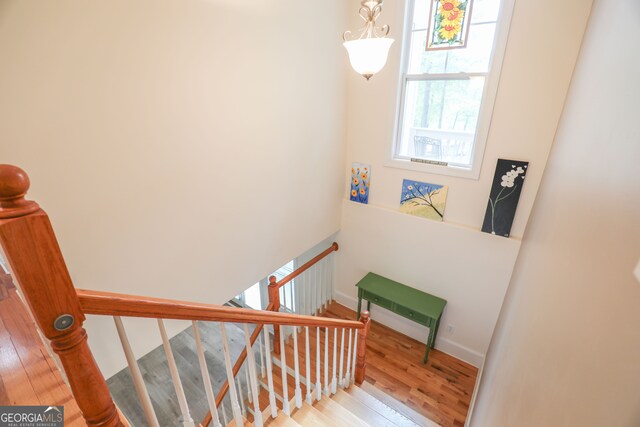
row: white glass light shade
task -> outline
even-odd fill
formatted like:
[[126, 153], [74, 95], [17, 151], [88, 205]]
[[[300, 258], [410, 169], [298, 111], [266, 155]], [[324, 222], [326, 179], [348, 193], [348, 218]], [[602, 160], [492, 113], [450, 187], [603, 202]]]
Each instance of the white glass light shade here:
[[343, 43], [348, 52], [350, 62], [355, 71], [364, 76], [368, 79], [374, 74], [380, 71], [386, 63], [390, 47], [394, 40], [390, 38], [382, 37], [380, 38], [371, 38], [359, 39], [351, 41], [347, 41]]

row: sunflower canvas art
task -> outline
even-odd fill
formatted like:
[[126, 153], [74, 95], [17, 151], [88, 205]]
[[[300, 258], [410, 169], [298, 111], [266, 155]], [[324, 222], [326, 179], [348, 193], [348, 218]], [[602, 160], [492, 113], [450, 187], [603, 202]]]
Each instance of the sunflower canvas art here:
[[370, 165], [359, 163], [352, 163], [350, 190], [350, 200], [353, 201], [364, 204], [368, 204], [369, 191], [370, 185], [370, 176], [371, 170]]
[[472, 0], [431, 0], [431, 6], [429, 15], [426, 50], [436, 50], [466, 47], [472, 8]]
[[443, 222], [443, 218], [448, 188], [449, 187], [436, 184], [425, 183], [412, 180], [403, 179], [400, 207], [400, 211], [409, 214], [423, 217]]

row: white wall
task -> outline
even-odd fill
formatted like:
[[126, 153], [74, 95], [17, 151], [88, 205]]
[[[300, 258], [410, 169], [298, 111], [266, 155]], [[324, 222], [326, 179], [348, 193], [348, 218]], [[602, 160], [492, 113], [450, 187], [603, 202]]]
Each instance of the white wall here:
[[[640, 178], [638, 174], [640, 130], [637, 125], [640, 108], [640, 59], [635, 48], [620, 41], [640, 39], [640, 4], [635, 0], [596, 0], [555, 143], [523, 243], [487, 359], [478, 397], [470, 426], [639, 426], [640, 421], [640, 284], [632, 275], [640, 254]], [[616, 31], [611, 31], [611, 8], [625, 11], [616, 18]]]
[[[455, 325], [455, 334], [447, 334], [446, 327], [442, 328], [435, 346], [479, 366], [487, 349], [539, 184], [556, 129], [590, 9], [591, 1], [577, 0], [558, 2], [552, 0], [530, 1], [517, 0], [515, 6], [490, 131], [479, 180], [468, 179], [402, 170], [383, 166], [394, 136], [404, 5], [402, 1], [386, 1], [379, 22], [390, 24], [395, 40], [387, 66], [368, 82], [352, 71], [349, 84], [347, 171], [353, 161], [372, 164], [370, 204], [364, 207], [348, 202], [343, 203], [343, 228], [338, 238], [341, 244], [338, 284], [344, 302], [350, 302], [356, 294], [354, 284], [369, 270], [448, 299], [443, 323]], [[510, 239], [485, 235], [480, 232], [497, 158], [528, 160], [530, 164]], [[402, 178], [449, 185], [444, 224], [389, 212], [398, 210]], [[384, 321], [417, 338], [425, 339], [427, 332], [397, 318], [384, 317]]]
[[[0, 4], [0, 162], [21, 165], [33, 179], [30, 196], [49, 212], [76, 287], [221, 303], [339, 229], [343, 181], [347, 63], [339, 38], [346, 25], [346, 7], [342, 0], [323, 1], [320, 8], [295, 0], [155, 0], [102, 2], [3, 0]], [[124, 362], [111, 319], [101, 322], [91, 320], [88, 324], [91, 345], [107, 377]], [[128, 321], [135, 352], [140, 355], [159, 344], [158, 331], [144, 332], [150, 321]], [[183, 325], [172, 325], [173, 332]]]

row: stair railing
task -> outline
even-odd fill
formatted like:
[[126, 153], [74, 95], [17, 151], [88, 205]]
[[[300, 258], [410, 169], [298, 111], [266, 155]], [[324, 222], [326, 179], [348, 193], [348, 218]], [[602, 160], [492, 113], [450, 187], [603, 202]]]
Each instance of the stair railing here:
[[[105, 382], [87, 343], [87, 333], [82, 326], [86, 314], [113, 316], [148, 424], [155, 427], [159, 424], [136, 360], [132, 352], [121, 317], [156, 318], [181, 413], [182, 423], [186, 427], [194, 426], [164, 323], [164, 319], [188, 320], [192, 322], [203, 383], [214, 426], [220, 426], [218, 408], [228, 390], [234, 419], [237, 425], [243, 425], [235, 378], [243, 363], [247, 363], [250, 392], [254, 407], [254, 424], [262, 426], [257, 387], [258, 383], [254, 344], [264, 330], [264, 355], [260, 358], [267, 377], [272, 417], [278, 415], [274, 395], [270, 334], [265, 325], [273, 325], [274, 330], [287, 327], [304, 328], [306, 343], [306, 399], [311, 400], [313, 386], [310, 375], [310, 329], [316, 329], [316, 381], [314, 391], [317, 399], [321, 399], [320, 380], [320, 333], [324, 329], [325, 371], [325, 393], [328, 392], [328, 348], [330, 340], [329, 330], [333, 329], [333, 374], [331, 391], [335, 392], [335, 384], [348, 384], [351, 380], [360, 383], [364, 380], [366, 340], [370, 324], [368, 311], [363, 312], [360, 320], [354, 321], [276, 312], [280, 306], [276, 297], [270, 306], [271, 311], [260, 311], [181, 301], [75, 289], [73, 285], [47, 214], [34, 202], [25, 199], [30, 179], [22, 169], [10, 165], [0, 165], [0, 243], [14, 277], [38, 325], [61, 362], [73, 394], [88, 426], [124, 426]], [[227, 374], [227, 383], [214, 399], [198, 325], [200, 321], [220, 322]], [[246, 348], [232, 367], [225, 324], [230, 322], [243, 324]], [[287, 381], [288, 368], [283, 334], [273, 341], [274, 350], [279, 348], [283, 384], [282, 411], [290, 415]], [[293, 403], [298, 407], [302, 405], [297, 342], [298, 335], [294, 332], [295, 386]], [[336, 354], [338, 329], [342, 330], [340, 379], [336, 377]], [[349, 331], [346, 377], [342, 374], [345, 329]], [[307, 264], [289, 277], [288, 281], [298, 275]], [[257, 325], [249, 335], [249, 324]], [[335, 243], [330, 250], [338, 250]], [[349, 360], [353, 369], [350, 373]]]
[[[331, 246], [313, 258], [279, 281], [274, 275], [269, 277], [268, 293], [269, 299], [269, 305], [273, 311], [280, 311], [283, 306], [281, 303], [281, 293], [286, 297], [286, 290], [285, 285], [289, 284], [290, 292], [290, 299], [294, 298], [294, 288], [291, 285], [295, 279], [302, 275], [320, 262], [334, 252], [339, 250], [339, 246], [337, 242], [333, 242]], [[303, 285], [299, 287], [303, 296], [296, 298], [299, 306], [303, 306], [302, 312], [305, 314], [314, 315], [318, 314], [320, 310], [328, 304], [332, 297], [332, 286], [326, 284], [329, 282], [324, 276], [320, 280], [323, 286], [315, 287], [309, 285], [313, 283], [309, 278], [305, 277], [303, 281]], [[280, 327], [274, 328], [274, 341], [278, 343], [280, 335]], [[313, 276], [324, 274], [322, 270], [318, 269]], [[275, 348], [275, 352], [279, 355], [279, 348]]]

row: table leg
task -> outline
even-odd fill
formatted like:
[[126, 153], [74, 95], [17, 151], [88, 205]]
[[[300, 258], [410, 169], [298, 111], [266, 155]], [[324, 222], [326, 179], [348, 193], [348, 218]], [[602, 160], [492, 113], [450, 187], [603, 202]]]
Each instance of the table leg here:
[[359, 296], [358, 300], [357, 315], [356, 320], [358, 320], [360, 319], [361, 307], [362, 302], [362, 298]]
[[432, 345], [435, 345], [435, 341], [437, 337], [438, 332], [441, 318], [441, 315], [437, 320], [434, 333], [433, 341]]
[[426, 350], [424, 359], [423, 363], [426, 364], [427, 362], [430, 349], [433, 347], [433, 343], [434, 339], [436, 326], [435, 323], [434, 319], [430, 319], [429, 322], [429, 334], [427, 342]]
[[367, 301], [367, 310], [370, 312], [371, 311], [370, 306], [371, 306], [371, 302], [369, 301]]

